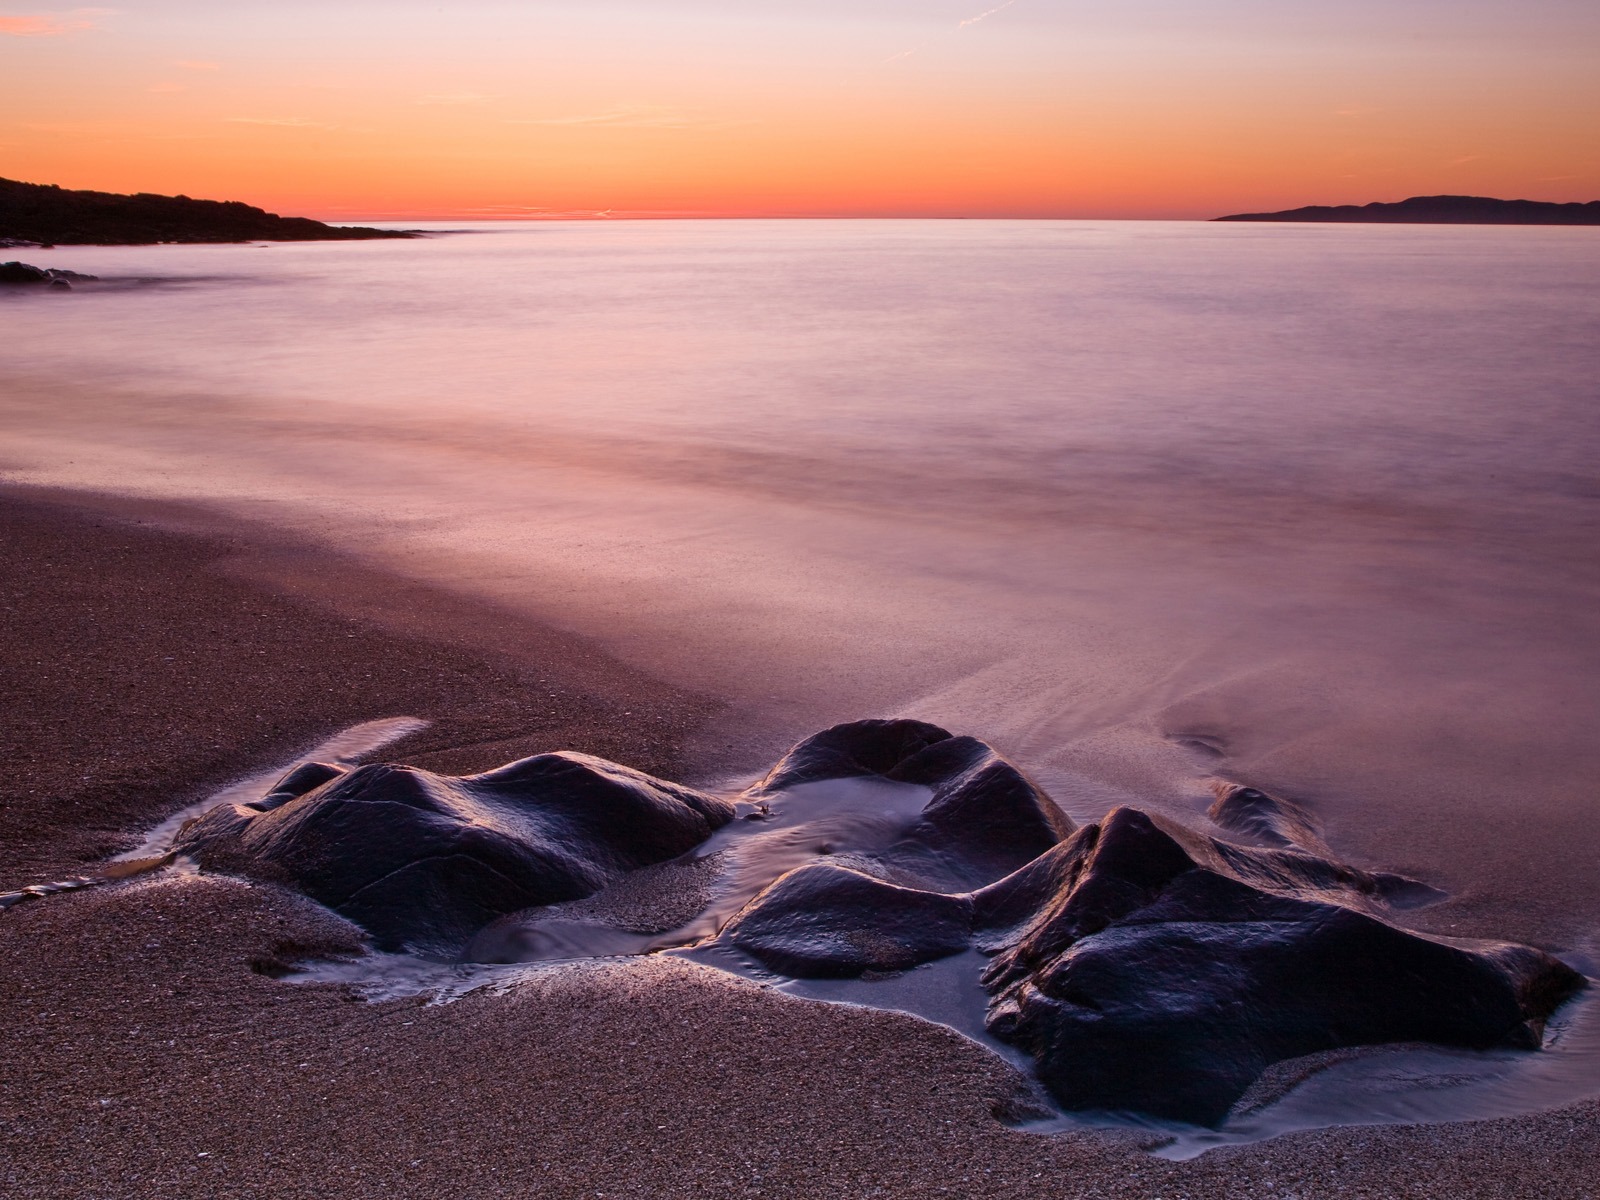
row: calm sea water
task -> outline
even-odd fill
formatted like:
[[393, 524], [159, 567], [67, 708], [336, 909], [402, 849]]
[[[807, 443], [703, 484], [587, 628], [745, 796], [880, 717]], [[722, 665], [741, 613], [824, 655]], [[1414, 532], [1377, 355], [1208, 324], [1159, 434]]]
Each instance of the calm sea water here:
[[387, 568], [477, 594], [594, 637], [618, 655], [730, 701], [730, 717], [710, 738], [755, 769], [784, 741], [834, 720], [899, 712], [993, 740], [1085, 818], [1127, 799], [1193, 816], [1209, 801], [1204, 779], [1214, 773], [1294, 795], [1324, 815], [1332, 844], [1358, 861], [1422, 875], [1456, 897], [1419, 918], [1446, 933], [1517, 936], [1583, 954], [1600, 922], [1600, 309], [1600, 238], [1594, 230], [977, 221], [591, 223], [479, 226], [421, 241], [257, 247], [60, 248], [22, 258], [144, 284], [0, 298], [0, 472], [10, 480], [198, 500], [312, 535]]

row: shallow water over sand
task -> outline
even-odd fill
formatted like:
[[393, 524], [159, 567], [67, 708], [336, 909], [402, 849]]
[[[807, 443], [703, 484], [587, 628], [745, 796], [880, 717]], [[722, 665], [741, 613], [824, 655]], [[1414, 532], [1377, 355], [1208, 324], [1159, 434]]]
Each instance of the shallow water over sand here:
[[1600, 715], [1600, 488], [1592, 469], [1600, 450], [1600, 241], [1587, 230], [950, 222], [701, 222], [497, 227], [421, 242], [324, 246], [76, 248], [29, 252], [42, 265], [165, 281], [142, 288], [0, 298], [0, 463], [7, 479], [203, 500], [310, 534], [392, 569], [474, 593], [594, 636], [624, 657], [735, 702], [719, 743], [746, 741], [752, 767], [797, 735], [838, 719], [899, 712], [963, 728], [1028, 763], [1074, 816], [1094, 818], [1124, 799], [1188, 815], [1205, 807], [1209, 773], [1268, 786], [1317, 810], [1341, 854], [1422, 877], [1456, 897], [1419, 919], [1442, 932], [1582, 945], [1600, 922], [1594, 728]]

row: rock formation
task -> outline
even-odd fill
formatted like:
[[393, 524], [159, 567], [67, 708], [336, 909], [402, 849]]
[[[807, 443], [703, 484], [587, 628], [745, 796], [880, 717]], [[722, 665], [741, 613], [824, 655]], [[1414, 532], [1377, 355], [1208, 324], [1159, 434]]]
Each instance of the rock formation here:
[[0, 262], [0, 285], [48, 287], [57, 290], [70, 290], [74, 283], [97, 281], [98, 277], [63, 269], [41, 268], [17, 261]]
[[[722, 925], [699, 934], [789, 977], [852, 977], [902, 971], [975, 948], [987, 956], [988, 1032], [1032, 1054], [1040, 1078], [1064, 1109], [1124, 1111], [1194, 1124], [1216, 1124], [1268, 1065], [1319, 1051], [1410, 1040], [1465, 1048], [1538, 1047], [1547, 1017], [1585, 984], [1582, 976], [1545, 952], [1509, 943], [1449, 941], [1401, 929], [1392, 909], [1438, 896], [1416, 881], [1360, 870], [1332, 857], [1309, 809], [1252, 788], [1224, 786], [1211, 813], [1217, 825], [1269, 844], [1240, 845], [1127, 806], [1078, 829], [1033, 782], [984, 744], [917, 721], [866, 721], [837, 726], [800, 743], [761, 781], [732, 802], [577, 754], [539, 755], [482, 775], [454, 779], [400, 766], [301, 767], [258, 803], [218, 807], [187, 827], [177, 848], [209, 866], [287, 883], [364, 926], [380, 947], [456, 955], [490, 922], [499, 922], [485, 945], [559, 948], [532, 957], [630, 953], [674, 943], [594, 923], [570, 902], [625, 889], [628, 881], [680, 869], [734, 901]], [[854, 826], [805, 816], [829, 787], [881, 809]], [[525, 921], [526, 937], [502, 936], [506, 922]], [[838, 830], [861, 830], [860, 844], [837, 843]], [[778, 863], [751, 887], [748, 874]]]
[[346, 772], [319, 763], [300, 768], [257, 805], [221, 805], [198, 818], [180, 834], [179, 849], [206, 865], [286, 883], [364, 927], [382, 949], [452, 953], [485, 923], [509, 912], [586, 897], [627, 872], [688, 852], [734, 815], [730, 802], [581, 754], [545, 754], [474, 776], [448, 777], [405, 766], [369, 765]]

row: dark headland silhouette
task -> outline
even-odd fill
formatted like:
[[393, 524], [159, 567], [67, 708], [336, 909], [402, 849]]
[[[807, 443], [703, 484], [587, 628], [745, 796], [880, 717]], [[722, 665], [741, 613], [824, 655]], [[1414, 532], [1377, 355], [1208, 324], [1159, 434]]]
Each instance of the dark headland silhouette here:
[[1504, 200], [1485, 197], [1442, 195], [1413, 197], [1397, 202], [1375, 202], [1364, 205], [1310, 206], [1277, 212], [1234, 214], [1213, 219], [1217, 221], [1491, 224], [1600, 225], [1600, 200], [1583, 203], [1559, 203], [1525, 200]]
[[409, 238], [416, 233], [358, 227], [335, 227], [309, 218], [283, 217], [246, 204], [142, 193], [131, 195], [82, 190], [0, 179], [0, 244], [91, 244], [214, 243]]

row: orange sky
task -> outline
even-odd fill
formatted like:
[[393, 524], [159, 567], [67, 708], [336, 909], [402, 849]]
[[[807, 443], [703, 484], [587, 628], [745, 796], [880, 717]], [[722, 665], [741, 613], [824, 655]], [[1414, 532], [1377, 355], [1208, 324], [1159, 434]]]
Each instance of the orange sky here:
[[67, 186], [242, 199], [274, 210], [342, 219], [613, 213], [1174, 217], [1451, 192], [1563, 200], [1600, 198], [1600, 4], [1558, 1], [1400, 0], [1321, 6], [1230, 0], [1205, 6], [1149, 0], [1106, 6], [1039, 0], [654, 0], [650, 3], [215, 3], [163, 0], [120, 7], [0, 11], [0, 175]]

